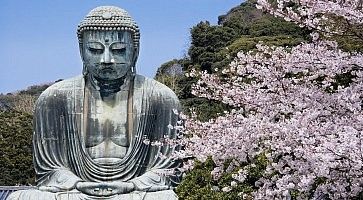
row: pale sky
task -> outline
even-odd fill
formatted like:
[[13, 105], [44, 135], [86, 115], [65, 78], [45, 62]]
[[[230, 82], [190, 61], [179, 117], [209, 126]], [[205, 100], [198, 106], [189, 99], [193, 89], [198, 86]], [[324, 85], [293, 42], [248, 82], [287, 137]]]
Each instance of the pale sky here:
[[128, 11], [138, 24], [141, 31], [141, 47], [137, 67], [137, 73], [153, 78], [157, 69], [161, 64], [175, 58], [181, 58], [186, 54], [190, 41], [190, 28], [199, 22], [207, 20], [213, 24], [217, 23], [219, 15], [226, 14], [231, 8], [241, 4], [242, 0], [117, 0], [8, 0], [0, 0], [0, 93], [6, 93], [24, 89], [32, 85], [53, 82], [59, 79], [64, 79], [81, 74], [82, 64], [80, 59], [76, 34], [76, 28], [78, 24], [92, 8], [102, 5], [112, 5], [120, 7]]

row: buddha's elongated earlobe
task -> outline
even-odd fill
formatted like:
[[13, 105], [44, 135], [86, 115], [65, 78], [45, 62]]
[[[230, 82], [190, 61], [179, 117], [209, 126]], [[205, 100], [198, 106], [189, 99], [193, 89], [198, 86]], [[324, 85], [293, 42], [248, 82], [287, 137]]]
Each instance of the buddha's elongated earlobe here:
[[136, 74], [136, 64], [138, 57], [139, 52], [139, 48], [135, 48], [134, 54], [133, 57], [132, 72], [134, 74]]
[[81, 42], [79, 42], [79, 48], [80, 54], [82, 61], [84, 60], [83, 57], [83, 43]]
[[83, 71], [82, 72], [83, 76], [87, 76], [88, 74], [88, 69], [86, 65], [84, 63], [83, 66]]

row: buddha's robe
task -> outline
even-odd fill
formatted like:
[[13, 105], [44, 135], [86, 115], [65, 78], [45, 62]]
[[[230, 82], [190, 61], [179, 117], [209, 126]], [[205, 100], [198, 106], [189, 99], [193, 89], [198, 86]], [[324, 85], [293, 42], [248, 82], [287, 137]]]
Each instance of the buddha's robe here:
[[[101, 182], [121, 181], [134, 183], [140, 190], [124, 195], [115, 195], [109, 199], [122, 199], [126, 198], [133, 199], [143, 198], [147, 199], [148, 193], [152, 193], [153, 187], [178, 184], [179, 176], [175, 174], [169, 175], [177, 166], [178, 162], [169, 157], [178, 147], [171, 145], [152, 145], [154, 141], [161, 141], [165, 138], [175, 138], [176, 131], [167, 125], [175, 125], [178, 118], [174, 112], [180, 107], [177, 97], [169, 88], [158, 82], [136, 74], [134, 84], [132, 95], [132, 126], [129, 135], [130, 144], [123, 158], [111, 163], [100, 163], [89, 153], [91, 149], [87, 147], [87, 131], [95, 125], [90, 125], [90, 121], [97, 122], [91, 114], [95, 112], [94, 105], [100, 100], [90, 93], [86, 94], [85, 79], [81, 76], [59, 82], [53, 85], [43, 92], [37, 101], [34, 118], [35, 130], [33, 138], [34, 154], [34, 162], [38, 187], [47, 186], [53, 186], [57, 188], [66, 188], [78, 181]], [[15, 193], [8, 199], [54, 199], [62, 193], [45, 192], [38, 190], [29, 190]], [[75, 190], [62, 192], [67, 195], [69, 199], [83, 199], [85, 195]], [[158, 194], [164, 193], [165, 199], [176, 198], [172, 190], [168, 190], [153, 193]], [[128, 92], [129, 87], [123, 87], [119, 93]], [[126, 118], [125, 108], [120, 112]], [[160, 200], [164, 198], [155, 195]]]

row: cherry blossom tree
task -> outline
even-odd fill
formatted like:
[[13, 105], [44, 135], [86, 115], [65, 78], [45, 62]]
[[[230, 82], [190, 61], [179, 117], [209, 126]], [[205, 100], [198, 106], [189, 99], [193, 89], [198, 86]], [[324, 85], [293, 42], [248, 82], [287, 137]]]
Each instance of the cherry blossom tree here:
[[[275, 6], [264, 0], [259, 0], [258, 7], [278, 16], [318, 31], [312, 34], [311, 41], [291, 48], [285, 47], [267, 46], [260, 42], [256, 47], [257, 51], [240, 52], [232, 63], [222, 71], [220, 75], [194, 71], [187, 75], [199, 77], [199, 81], [193, 86], [193, 95], [219, 101], [234, 108], [207, 122], [198, 121], [195, 116], [186, 117], [184, 134], [188, 136], [183, 142], [185, 146], [184, 151], [179, 152], [179, 156], [191, 156], [202, 162], [211, 156], [216, 166], [211, 173], [216, 180], [225, 172], [232, 172], [233, 181], [230, 186], [221, 190], [227, 192], [237, 185], [251, 180], [251, 169], [256, 168], [256, 160], [263, 158], [266, 162], [260, 170], [262, 174], [253, 182], [255, 191], [248, 194], [240, 194], [244, 197], [250, 196], [256, 199], [349, 199], [359, 196], [363, 191], [363, 67], [363, 55], [358, 52], [345, 52], [339, 49], [337, 42], [329, 41], [319, 37], [319, 32], [337, 34], [338, 27], [334, 23], [334, 17], [345, 20], [349, 23], [359, 25], [363, 24], [362, 1], [278, 0]], [[185, 168], [192, 167], [191, 163], [186, 164]], [[229, 166], [225, 165], [228, 160]]]

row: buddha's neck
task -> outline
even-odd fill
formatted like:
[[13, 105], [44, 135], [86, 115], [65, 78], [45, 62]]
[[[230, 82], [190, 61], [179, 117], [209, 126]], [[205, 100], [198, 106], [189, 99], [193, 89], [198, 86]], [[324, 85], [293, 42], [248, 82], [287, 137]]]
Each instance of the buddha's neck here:
[[124, 85], [125, 81], [125, 79], [128, 77], [126, 76], [113, 80], [106, 80], [100, 79], [96, 77], [91, 77], [91, 81], [95, 83], [97, 85], [102, 97], [106, 97], [110, 96], [115, 93], [119, 92], [122, 85]]
[[86, 78], [86, 87], [87, 87], [92, 90], [95, 91], [95, 90], [99, 92], [101, 99], [107, 103], [113, 104], [115, 101], [116, 95], [119, 91], [124, 89], [127, 90], [130, 83], [131, 76], [127, 73], [126, 76], [113, 80], [103, 80], [95, 77], [89, 74]]

